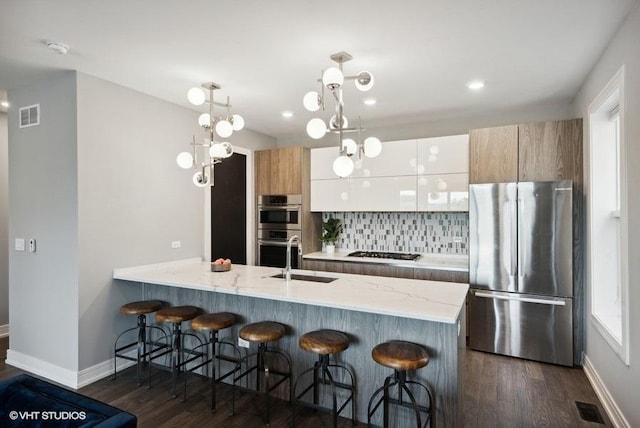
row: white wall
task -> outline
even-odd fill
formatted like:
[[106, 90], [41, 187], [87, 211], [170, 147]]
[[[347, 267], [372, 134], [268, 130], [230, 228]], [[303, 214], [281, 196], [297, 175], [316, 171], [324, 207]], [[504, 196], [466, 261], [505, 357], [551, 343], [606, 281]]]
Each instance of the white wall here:
[[[191, 180], [192, 171], [186, 171], [176, 166], [175, 157], [179, 152], [190, 149], [191, 136], [202, 132], [198, 125], [196, 112], [82, 73], [78, 73], [77, 99], [78, 113], [78, 139], [79, 323], [79, 370], [84, 369], [109, 359], [116, 333], [135, 324], [135, 317], [122, 317], [118, 310], [123, 303], [141, 299], [140, 285], [116, 283], [111, 279], [113, 268], [202, 256], [203, 242], [203, 190], [195, 187]], [[172, 249], [170, 243], [180, 239], [182, 248]]]
[[[193, 172], [180, 169], [175, 162], [177, 153], [188, 149], [193, 134], [199, 139], [204, 133], [196, 124], [199, 113], [82, 73], [58, 72], [52, 77], [9, 92], [13, 107], [41, 103], [41, 126], [18, 130], [17, 108], [11, 108], [9, 133], [10, 149], [9, 227], [11, 242], [16, 237], [37, 238], [37, 254], [10, 251], [10, 314], [11, 328], [8, 362], [71, 386], [103, 373], [112, 357], [113, 341], [119, 332], [136, 324], [134, 319], [120, 315], [119, 306], [142, 297], [140, 285], [111, 280], [113, 268], [202, 256], [204, 243], [204, 210], [206, 189], [195, 188], [191, 180]], [[247, 129], [229, 139], [234, 144], [255, 149], [275, 147], [275, 139]], [[172, 249], [170, 243], [181, 240], [182, 248]]]
[[8, 291], [9, 286], [8, 259], [8, 251], [9, 247], [8, 238], [8, 145], [7, 114], [0, 111], [0, 326], [8, 325], [9, 319]]
[[[626, 65], [626, 119], [624, 132], [627, 144], [627, 150], [628, 194], [629, 243], [628, 252], [629, 258], [630, 356], [630, 365], [626, 366], [599, 334], [591, 322], [588, 313], [586, 319], [586, 355], [629, 424], [634, 427], [640, 426], [640, 409], [637, 396], [640, 389], [640, 286], [640, 226], [640, 169], [636, 168], [640, 157], [640, 123], [637, 119], [640, 115], [640, 54], [637, 43], [640, 39], [640, 4], [636, 4], [617, 34], [612, 40], [599, 61], [588, 76], [574, 103], [576, 116], [588, 117], [588, 106], [597, 95], [623, 64]], [[588, 121], [584, 120], [585, 148], [589, 140]], [[585, 158], [585, 174], [589, 174], [588, 158]], [[589, 290], [587, 290], [587, 310], [589, 310]]]
[[[77, 176], [76, 159], [76, 72], [59, 72], [53, 78], [8, 91], [11, 107], [8, 112], [9, 162], [9, 242], [13, 243], [15, 238], [37, 238], [37, 253], [9, 251], [10, 274], [9, 278], [10, 306], [10, 348], [8, 360], [24, 357], [32, 361], [44, 361], [56, 370], [67, 373], [77, 370], [78, 282]], [[40, 126], [18, 129], [18, 108], [39, 103], [41, 111]]]

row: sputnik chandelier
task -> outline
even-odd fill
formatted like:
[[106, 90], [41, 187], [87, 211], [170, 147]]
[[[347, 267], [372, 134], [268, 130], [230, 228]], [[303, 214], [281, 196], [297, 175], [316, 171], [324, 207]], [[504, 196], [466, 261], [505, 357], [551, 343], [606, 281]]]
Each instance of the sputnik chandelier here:
[[[233, 153], [233, 146], [227, 141], [220, 142], [215, 140], [215, 134], [224, 139], [230, 137], [234, 131], [238, 131], [244, 128], [244, 119], [238, 114], [230, 114], [231, 105], [227, 96], [227, 103], [214, 102], [214, 91], [222, 87], [214, 82], [205, 82], [200, 87], [194, 87], [189, 90], [187, 96], [189, 101], [194, 105], [198, 106], [205, 103], [209, 103], [209, 113], [204, 113], [199, 116], [198, 122], [208, 134], [203, 143], [196, 143], [195, 135], [191, 144], [192, 152], [181, 152], [177, 157], [176, 161], [181, 168], [188, 169], [192, 168], [197, 170], [193, 177], [193, 183], [199, 187], [204, 187], [209, 184], [213, 187], [214, 165], [222, 162], [223, 159], [230, 157]], [[226, 108], [226, 116], [214, 116], [214, 105]], [[208, 101], [205, 92], [202, 88], [208, 89], [209, 95]], [[204, 152], [200, 161], [198, 155], [199, 150]]]
[[[330, 56], [333, 61], [337, 63], [339, 67], [331, 67], [323, 71], [321, 79], [317, 79], [321, 84], [321, 92], [311, 91], [306, 93], [303, 99], [303, 104], [306, 109], [312, 112], [325, 109], [325, 89], [330, 92], [335, 102], [335, 113], [329, 121], [328, 127], [322, 118], [313, 118], [306, 125], [307, 134], [314, 139], [321, 139], [328, 133], [338, 134], [339, 146], [339, 155], [333, 163], [333, 170], [339, 177], [347, 177], [353, 172], [355, 164], [352, 158], [354, 155], [359, 161], [363, 155], [372, 158], [377, 156], [381, 153], [382, 147], [380, 140], [374, 137], [369, 137], [361, 141], [361, 134], [363, 130], [359, 117], [357, 127], [349, 127], [348, 119], [344, 115], [343, 86], [344, 80], [354, 80], [356, 88], [362, 91], [368, 91], [373, 87], [374, 81], [373, 75], [369, 71], [364, 71], [352, 76], [344, 76], [343, 71], [343, 63], [351, 60], [352, 56], [345, 52], [340, 52]], [[343, 137], [347, 133], [356, 133], [356, 140]]]

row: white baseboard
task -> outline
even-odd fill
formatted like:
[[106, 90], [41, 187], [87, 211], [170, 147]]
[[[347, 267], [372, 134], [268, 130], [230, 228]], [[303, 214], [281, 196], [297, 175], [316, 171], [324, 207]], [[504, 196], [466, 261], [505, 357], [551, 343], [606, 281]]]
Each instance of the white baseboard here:
[[[77, 376], [77, 388], [81, 388], [106, 377], [113, 375], [114, 368], [113, 364], [114, 360], [112, 358], [80, 371]], [[132, 361], [118, 358], [117, 363], [117, 368], [118, 372], [134, 365], [136, 361]], [[134, 350], [125, 354], [135, 357], [136, 351]]]
[[606, 411], [611, 421], [616, 428], [631, 428], [631, 426], [624, 416], [622, 412], [611, 395], [606, 386], [586, 355], [584, 355], [584, 362], [583, 369], [595, 392]]
[[7, 325], [0, 325], [0, 338], [5, 337], [9, 335], [9, 324], [5, 324]]
[[73, 388], [77, 388], [77, 372], [53, 364], [8, 348], [7, 353], [6, 363], [13, 366], [58, 383]]
[[[78, 389], [105, 377], [109, 376], [113, 374], [113, 358], [110, 359], [78, 372], [60, 367], [50, 363], [8, 348], [7, 353], [6, 363], [13, 366], [63, 385], [74, 389]], [[135, 364], [135, 362], [123, 359], [118, 359], [117, 365], [118, 371], [123, 370]], [[135, 351], [131, 355], [135, 355]]]

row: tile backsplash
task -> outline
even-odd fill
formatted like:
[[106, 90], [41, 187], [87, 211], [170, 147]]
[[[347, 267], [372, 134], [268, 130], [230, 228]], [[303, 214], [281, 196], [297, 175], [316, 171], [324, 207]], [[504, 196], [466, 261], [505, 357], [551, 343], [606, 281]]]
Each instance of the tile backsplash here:
[[330, 217], [342, 220], [343, 230], [339, 240], [336, 244], [338, 248], [356, 250], [425, 253], [459, 254], [466, 255], [468, 251], [468, 213], [463, 212], [332, 212], [324, 212], [323, 217], [324, 222]]

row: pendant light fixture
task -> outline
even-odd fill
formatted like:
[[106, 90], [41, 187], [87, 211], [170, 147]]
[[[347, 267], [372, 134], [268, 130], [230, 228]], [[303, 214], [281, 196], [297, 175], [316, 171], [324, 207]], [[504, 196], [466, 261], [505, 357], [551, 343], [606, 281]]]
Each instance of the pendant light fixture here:
[[[325, 89], [330, 91], [335, 103], [335, 113], [329, 120], [328, 124], [321, 118], [316, 117], [308, 121], [306, 128], [307, 134], [314, 139], [321, 139], [328, 133], [334, 133], [338, 135], [339, 145], [339, 154], [333, 164], [334, 173], [341, 177], [347, 177], [354, 171], [353, 155], [360, 159], [362, 155], [372, 158], [377, 156], [381, 153], [382, 147], [380, 140], [374, 137], [369, 137], [361, 141], [361, 135], [362, 129], [359, 117], [357, 127], [349, 127], [349, 122], [344, 113], [343, 90], [344, 80], [353, 80], [357, 89], [361, 91], [368, 91], [373, 87], [374, 81], [373, 75], [369, 71], [364, 71], [352, 76], [345, 76], [343, 72], [343, 63], [351, 60], [352, 56], [345, 52], [339, 52], [330, 57], [338, 66], [329, 68], [323, 71], [321, 78], [317, 80], [321, 85], [320, 92], [314, 91], [307, 92], [303, 98], [303, 105], [309, 111], [314, 112], [325, 109]], [[356, 139], [343, 137], [345, 133], [356, 133]]]
[[[204, 113], [199, 116], [198, 121], [199, 125], [203, 127], [208, 134], [203, 143], [197, 143], [193, 135], [192, 152], [181, 152], [177, 157], [176, 161], [181, 168], [188, 169], [193, 168], [197, 171], [193, 176], [193, 183], [199, 187], [204, 187], [209, 184], [213, 186], [214, 165], [222, 162], [223, 159], [230, 157], [233, 153], [233, 146], [228, 142], [222, 142], [216, 141], [215, 134], [222, 138], [229, 138], [234, 131], [238, 131], [244, 128], [244, 119], [238, 114], [230, 114], [231, 105], [227, 96], [227, 103], [214, 102], [214, 91], [221, 88], [218, 84], [211, 82], [205, 82], [200, 87], [192, 87], [187, 94], [188, 100], [194, 105], [198, 106], [205, 103], [209, 103], [209, 113]], [[226, 108], [227, 112], [226, 116], [214, 116], [214, 105]], [[202, 161], [198, 158], [198, 151], [205, 152], [201, 155]], [[207, 89], [209, 93], [208, 101], [205, 92], [202, 88]]]

